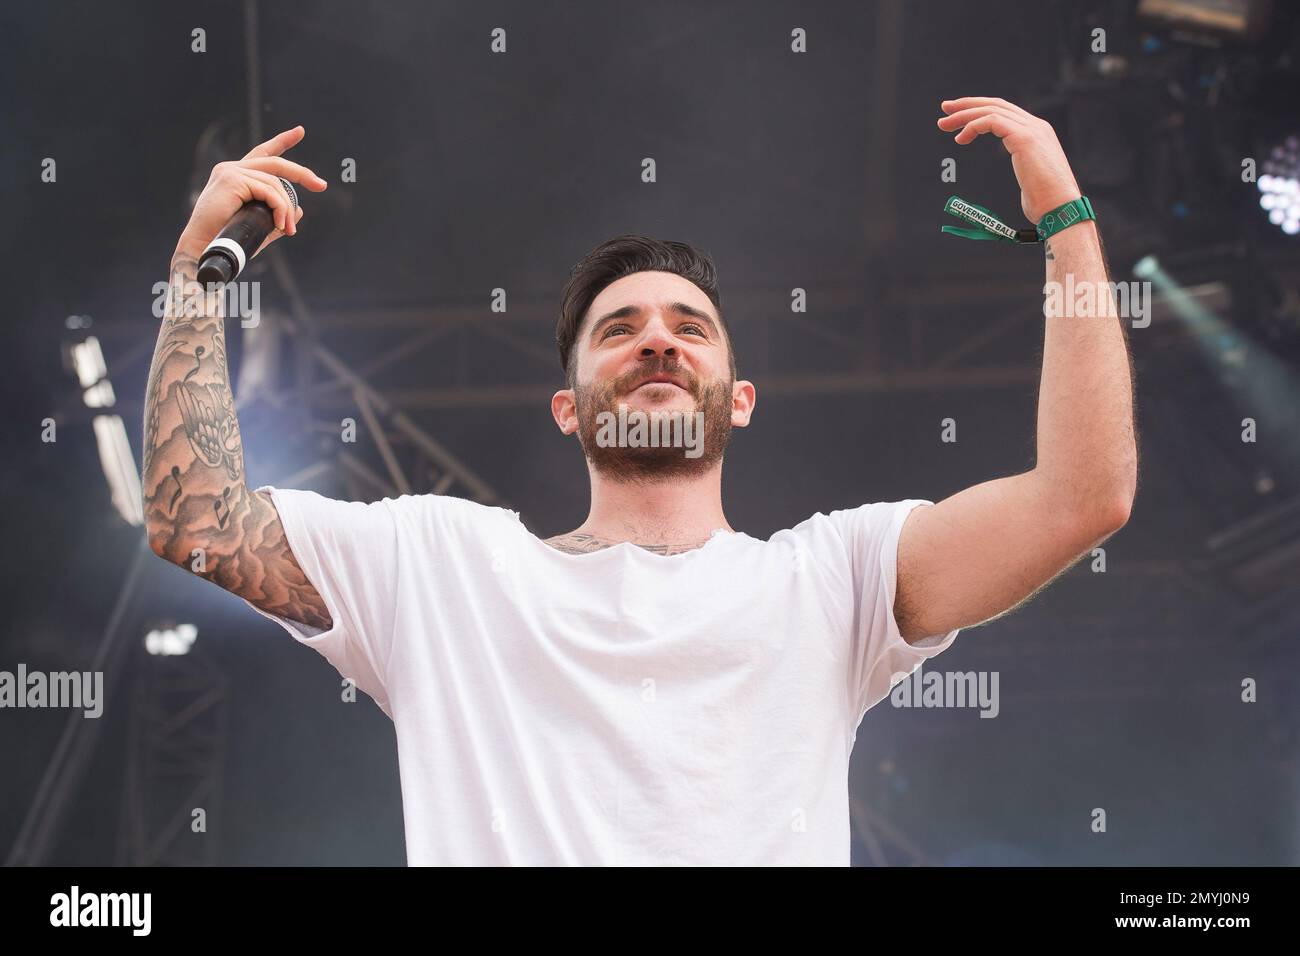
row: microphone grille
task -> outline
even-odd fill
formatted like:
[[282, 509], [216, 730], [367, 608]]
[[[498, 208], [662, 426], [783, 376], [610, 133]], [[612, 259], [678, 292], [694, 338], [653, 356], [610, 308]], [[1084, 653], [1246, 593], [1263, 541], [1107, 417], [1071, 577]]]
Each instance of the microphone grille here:
[[295, 189], [291, 183], [283, 178], [278, 178], [289, 197], [292, 206], [296, 209], [298, 206], [298, 200]]

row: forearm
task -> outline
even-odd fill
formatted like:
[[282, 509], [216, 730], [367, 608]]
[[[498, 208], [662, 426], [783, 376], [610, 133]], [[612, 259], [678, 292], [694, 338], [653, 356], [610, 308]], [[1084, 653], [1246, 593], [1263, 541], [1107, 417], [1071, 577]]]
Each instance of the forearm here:
[[[1125, 332], [1114, 306], [1096, 223], [1090, 220], [1058, 232], [1046, 241], [1046, 324], [1037, 426], [1037, 473], [1070, 510], [1125, 518], [1136, 489], [1137, 461], [1133, 413], [1133, 377]], [[1086, 286], [1091, 287], [1093, 307], [1078, 292]]]
[[[175, 563], [189, 565], [193, 546], [220, 551], [224, 545], [233, 550], [236, 517], [249, 507], [240, 434], [233, 401], [227, 361], [221, 296], [197, 285], [194, 255], [178, 251], [173, 259], [165, 314], [153, 357], [146, 391], [142, 483], [146, 524], [152, 550]], [[211, 565], [214, 555], [205, 555], [204, 565]]]

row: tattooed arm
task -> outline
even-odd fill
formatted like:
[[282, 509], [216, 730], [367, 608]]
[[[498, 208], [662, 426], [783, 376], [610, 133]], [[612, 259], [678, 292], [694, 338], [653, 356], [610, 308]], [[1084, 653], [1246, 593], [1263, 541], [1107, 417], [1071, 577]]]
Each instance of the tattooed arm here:
[[180, 251], [172, 263], [172, 293], [154, 354], [146, 397], [143, 482], [146, 525], [151, 548], [156, 554], [209, 580], [272, 613], [327, 630], [332, 623], [320, 597], [301, 570], [290, 549], [273, 503], [266, 494], [252, 491], [246, 486], [242, 447], [226, 363], [221, 296], [201, 289], [196, 283], [196, 259]]
[[146, 395], [142, 481], [147, 535], [153, 552], [274, 614], [327, 630], [332, 624], [324, 603], [294, 558], [272, 500], [247, 488], [242, 447], [227, 365], [221, 294], [197, 284], [197, 257], [240, 206], [255, 198], [273, 207], [277, 228], [268, 241], [294, 232], [302, 211], [293, 209], [275, 175], [295, 180], [312, 189], [323, 189], [325, 183], [308, 170], [278, 156], [303, 137], [300, 126], [254, 149], [241, 162], [218, 164], [173, 255], [167, 307], [151, 365]]

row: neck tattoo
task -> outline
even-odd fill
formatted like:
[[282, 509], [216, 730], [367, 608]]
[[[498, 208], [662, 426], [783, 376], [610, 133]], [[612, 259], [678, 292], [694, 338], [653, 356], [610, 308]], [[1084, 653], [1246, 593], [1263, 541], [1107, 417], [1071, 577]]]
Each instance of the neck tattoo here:
[[[546, 539], [546, 544], [562, 552], [572, 554], [583, 554], [603, 550], [614, 546], [622, 542], [612, 540], [585, 533], [574, 532]], [[637, 542], [628, 542], [650, 552], [662, 555], [676, 554], [696, 550], [708, 542], [709, 538], [700, 541], [678, 544], [645, 544]]]

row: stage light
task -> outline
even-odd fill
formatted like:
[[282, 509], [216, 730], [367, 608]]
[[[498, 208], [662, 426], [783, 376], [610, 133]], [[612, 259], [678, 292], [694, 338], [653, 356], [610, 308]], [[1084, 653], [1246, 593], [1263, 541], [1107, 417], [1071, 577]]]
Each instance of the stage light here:
[[84, 341], [73, 346], [71, 350], [73, 366], [83, 390], [83, 400], [88, 408], [103, 408], [112, 407], [115, 403], [115, 397], [111, 384], [107, 379], [107, 369], [98, 340], [93, 336], [89, 336]]
[[171, 628], [166, 628], [150, 631], [145, 637], [145, 646], [148, 653], [157, 656], [174, 656], [187, 654], [197, 637], [197, 626], [190, 624], [181, 624]]
[[1294, 235], [1300, 232], [1300, 137], [1292, 134], [1272, 149], [1263, 164], [1263, 174], [1259, 176], [1256, 184], [1260, 194], [1260, 207], [1267, 211], [1269, 222], [1280, 227], [1285, 234]]
[[1153, 277], [1156, 273], [1159, 267], [1157, 258], [1151, 255], [1147, 255], [1138, 260], [1134, 265], [1132, 269], [1133, 274], [1137, 279], [1147, 280]]
[[1137, 9], [1138, 17], [1168, 26], [1176, 39], [1186, 39], [1194, 42], [1217, 41], [1229, 39], [1245, 42], [1255, 42], [1264, 37], [1272, 23], [1272, 4], [1267, 0], [1138, 0]]
[[[116, 414], [98, 414], [92, 421], [102, 467], [109, 486], [111, 499], [116, 510], [131, 525], [142, 526], [144, 522], [140, 477], [131, 448], [123, 420]], [[94, 409], [109, 409], [115, 405], [115, 395], [109, 379], [103, 352], [96, 337], [88, 335], [84, 340], [74, 343], [65, 352], [82, 388], [84, 405]], [[91, 324], [88, 316], [74, 316], [65, 321], [66, 328], [86, 328]]]
[[131, 525], [141, 527], [144, 523], [141, 482], [123, 421], [119, 415], [96, 415], [92, 422], [103, 470], [109, 485], [112, 503], [121, 517]]
[[[1226, 317], [1233, 314], [1230, 299], [1225, 308], [1216, 308], [1210, 300], [1203, 300], [1149, 255], [1134, 266], [1134, 274], [1149, 276], [1161, 312], [1153, 304], [1153, 312], [1159, 315], [1165, 310], [1186, 329], [1192, 341], [1215, 371], [1221, 384], [1235, 394], [1234, 399], [1244, 414], [1257, 419], [1260, 431], [1269, 436], [1269, 453], [1283, 460], [1282, 464], [1292, 470], [1300, 467], [1300, 431], [1296, 427], [1296, 410], [1300, 409], [1300, 381], [1279, 353], [1260, 342], [1255, 331], [1234, 327]], [[1281, 316], [1282, 310], [1259, 309], [1262, 313], [1272, 311]]]

